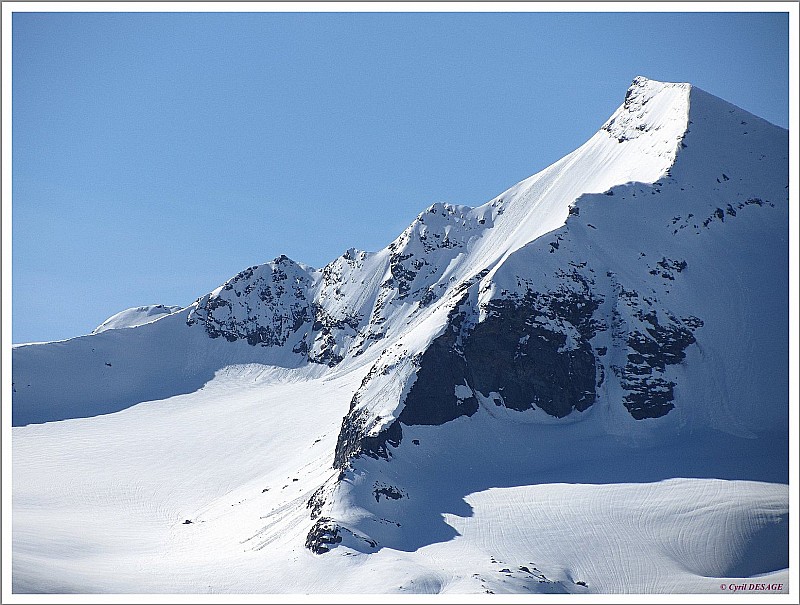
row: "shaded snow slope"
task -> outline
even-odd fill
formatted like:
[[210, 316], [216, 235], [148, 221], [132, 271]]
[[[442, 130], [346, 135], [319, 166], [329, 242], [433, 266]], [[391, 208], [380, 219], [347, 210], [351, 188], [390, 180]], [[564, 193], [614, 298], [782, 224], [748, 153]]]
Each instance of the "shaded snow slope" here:
[[12, 422], [14, 426], [93, 416], [115, 412], [139, 403], [197, 391], [220, 370], [229, 365], [264, 361], [279, 367], [296, 360], [280, 356], [280, 349], [267, 356], [244, 343], [226, 343], [210, 341], [206, 335], [186, 328], [187, 309], [143, 325], [124, 330], [112, 329], [95, 334], [57, 342], [16, 346], [13, 350], [13, 395]]
[[[584, 146], [478, 208], [434, 203], [382, 251], [349, 250], [320, 270], [283, 257], [246, 269], [190, 305], [148, 323], [54, 343], [15, 346], [13, 353], [14, 585], [17, 591], [279, 592], [718, 592], [720, 584], [747, 577], [778, 584], [788, 581], [788, 133], [695, 87], [636, 78], [619, 109]], [[123, 311], [115, 327], [152, 315]]]

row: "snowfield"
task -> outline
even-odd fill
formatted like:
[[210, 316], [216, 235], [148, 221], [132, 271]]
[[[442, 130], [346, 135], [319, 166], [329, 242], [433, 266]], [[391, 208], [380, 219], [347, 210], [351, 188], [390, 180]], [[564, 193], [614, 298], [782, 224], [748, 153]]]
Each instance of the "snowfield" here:
[[319, 270], [283, 257], [246, 269], [184, 309], [154, 305], [123, 310], [88, 335], [65, 341], [20, 345], [13, 349], [13, 591], [17, 593], [222, 593], [227, 594], [490, 593], [672, 593], [789, 592], [788, 277], [788, 132], [687, 84], [660, 83], [638, 77], [618, 110], [584, 146], [478, 208], [438, 203], [430, 207], [381, 252], [349, 251]]
[[[305, 504], [317, 487], [334, 476], [330, 460], [342, 415], [354, 387], [350, 378], [299, 380], [289, 372], [251, 365], [230, 367], [196, 393], [142, 404], [110, 415], [14, 428], [14, 591], [64, 593], [264, 593], [597, 592], [718, 593], [720, 582], [758, 581], [788, 585], [788, 486], [777, 482], [739, 480], [771, 458], [771, 452], [745, 451], [752, 463], [703, 461], [704, 440], [685, 444], [691, 455], [679, 462], [688, 478], [671, 478], [671, 463], [647, 464], [607, 446], [572, 426], [565, 443], [559, 426], [532, 445], [521, 430], [505, 436], [524, 460], [507, 461], [483, 448], [491, 421], [487, 412], [471, 430], [465, 418], [451, 432], [467, 431], [461, 451], [449, 453], [427, 447], [438, 438], [434, 427], [418, 428], [412, 436], [420, 441], [410, 474], [402, 489], [411, 494], [402, 517], [418, 525], [392, 547], [369, 554], [343, 548], [319, 556], [302, 547], [311, 524]], [[705, 465], [721, 468], [728, 479], [705, 478]], [[521, 467], [540, 483], [516, 485]], [[644, 449], [649, 459], [669, 455], [667, 447]], [[578, 455], [552, 454], [555, 443]], [[734, 440], [730, 449], [743, 457], [742, 443]], [[494, 482], [502, 487], [474, 489]], [[466, 469], [453, 473], [461, 461]], [[469, 450], [472, 460], [460, 459]]]

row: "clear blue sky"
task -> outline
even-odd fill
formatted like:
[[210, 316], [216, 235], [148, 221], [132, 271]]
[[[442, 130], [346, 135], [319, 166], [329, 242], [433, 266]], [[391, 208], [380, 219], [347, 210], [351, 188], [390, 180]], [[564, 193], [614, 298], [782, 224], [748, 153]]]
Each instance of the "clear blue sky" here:
[[374, 251], [386, 246], [425, 207], [438, 200], [477, 206], [568, 153], [590, 137], [622, 101], [629, 83], [637, 74], [665, 81], [687, 81], [783, 127], [788, 127], [788, 18], [786, 14], [676, 13], [522, 14], [18, 13], [13, 15], [13, 342], [55, 340], [87, 333], [109, 316], [127, 307], [156, 303], [187, 305], [246, 267], [283, 255], [321, 267], [350, 247]]

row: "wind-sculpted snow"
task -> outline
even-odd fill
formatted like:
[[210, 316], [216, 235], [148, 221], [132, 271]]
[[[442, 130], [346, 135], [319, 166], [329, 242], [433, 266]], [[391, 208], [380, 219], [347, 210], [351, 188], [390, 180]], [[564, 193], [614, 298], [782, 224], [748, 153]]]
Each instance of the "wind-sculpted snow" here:
[[106, 320], [99, 326], [92, 331], [93, 335], [108, 330], [134, 327], [155, 321], [165, 316], [177, 312], [183, 308], [179, 306], [170, 306], [158, 304], [135, 307], [119, 312]]
[[[14, 428], [14, 582], [19, 591], [92, 591], [285, 592], [714, 592], [754, 575], [780, 593], [788, 578], [788, 398], [788, 132], [686, 84], [661, 83], [636, 77], [620, 107], [584, 146], [478, 208], [435, 202], [382, 251], [351, 250], [317, 270], [283, 257], [247, 269], [185, 309], [144, 325], [14, 350], [14, 424], [50, 423]], [[65, 561], [51, 550], [52, 537], [67, 550], [98, 554]]]

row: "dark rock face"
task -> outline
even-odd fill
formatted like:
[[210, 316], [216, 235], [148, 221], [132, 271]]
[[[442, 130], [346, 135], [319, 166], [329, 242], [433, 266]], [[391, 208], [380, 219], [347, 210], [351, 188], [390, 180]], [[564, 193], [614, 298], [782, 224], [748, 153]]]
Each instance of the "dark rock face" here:
[[344, 417], [337, 442], [333, 464], [335, 468], [343, 468], [350, 459], [360, 455], [364, 455], [374, 458], [382, 458], [388, 460], [390, 456], [387, 446], [397, 447], [401, 443], [402, 437], [402, 431], [400, 423], [396, 420], [375, 435], [368, 435], [367, 414], [363, 409], [353, 412], [354, 403], [351, 403], [351, 412]]
[[[398, 418], [375, 435], [369, 435], [369, 417], [359, 406], [362, 388], [379, 373], [377, 364], [367, 375], [352, 400], [350, 413], [344, 418], [333, 466], [343, 468], [351, 458], [361, 455], [389, 460], [391, 447], [398, 447], [403, 439], [402, 425], [440, 425], [463, 416], [472, 416], [479, 408], [477, 394], [492, 398], [495, 404], [519, 411], [537, 408], [559, 419], [575, 411], [585, 411], [596, 401], [597, 391], [608, 378], [602, 361], [608, 354], [608, 346], [593, 347], [591, 341], [598, 332], [611, 328], [613, 348], [626, 350], [626, 365], [610, 367], [626, 392], [621, 402], [636, 420], [661, 417], [673, 409], [675, 383], [665, 376], [666, 367], [683, 362], [686, 348], [696, 341], [693, 332], [704, 324], [696, 317], [678, 318], [661, 307], [657, 301], [620, 286], [612, 272], [607, 273], [616, 290], [611, 317], [594, 317], [603, 300], [596, 292], [593, 271], [585, 263], [571, 264], [569, 270], [559, 270], [560, 287], [552, 291], [538, 292], [529, 288], [524, 296], [507, 293], [487, 304], [485, 320], [473, 326], [466, 321], [469, 311], [467, 291], [477, 280], [463, 283], [464, 295], [450, 312], [446, 328], [415, 361], [417, 375]], [[686, 261], [661, 258], [658, 269], [678, 275], [686, 269]]]
[[675, 383], [664, 377], [666, 366], [681, 363], [685, 358], [685, 349], [696, 341], [692, 331], [704, 325], [700, 318], [690, 317], [682, 320], [668, 313], [666, 320], [659, 321], [658, 315], [653, 308], [654, 301], [646, 297], [640, 297], [637, 292], [622, 288], [618, 296], [618, 301], [628, 309], [628, 313], [639, 320], [642, 329], [629, 331], [624, 342], [628, 350], [626, 366], [614, 369], [619, 377], [621, 386], [628, 391], [622, 402], [634, 418], [639, 420], [664, 416], [673, 408]]
[[[572, 287], [549, 293], [528, 292], [522, 299], [500, 299], [489, 302], [487, 318], [465, 334], [462, 328], [464, 313], [451, 313], [449, 324], [444, 333], [433, 341], [422, 357], [417, 379], [409, 393], [399, 420], [406, 425], [424, 424], [438, 425], [464, 415], [471, 416], [479, 407], [473, 392], [501, 394], [496, 403], [520, 411], [536, 407], [555, 417], [563, 417], [575, 410], [583, 411], [595, 402], [596, 360], [589, 341], [595, 333], [591, 317], [600, 302], [592, 296], [587, 280], [574, 271], [564, 275], [572, 281]], [[456, 394], [456, 385], [465, 385], [461, 396]], [[472, 390], [473, 396], [462, 396], [467, 390]]]
[[[440, 425], [462, 416], [472, 416], [479, 408], [476, 391], [483, 394], [500, 393], [496, 403], [520, 411], [536, 407], [555, 417], [563, 417], [574, 410], [583, 411], [594, 403], [597, 368], [589, 340], [595, 335], [595, 324], [591, 317], [601, 301], [591, 294], [589, 281], [574, 270], [563, 275], [567, 286], [556, 292], [540, 293], [530, 291], [520, 299], [501, 299], [490, 302], [487, 319], [471, 328], [465, 327], [466, 311], [461, 310], [467, 299], [467, 294], [451, 310], [445, 331], [434, 340], [416, 362], [417, 377], [406, 398], [404, 407], [398, 418], [376, 435], [369, 435], [368, 416], [363, 410], [357, 408], [363, 388], [378, 372], [377, 366], [372, 368], [351, 401], [350, 413], [343, 420], [333, 465], [342, 469], [352, 457], [362, 455], [389, 460], [390, 454], [387, 446], [398, 447], [402, 440], [402, 425]], [[464, 283], [464, 292], [484, 274], [478, 274], [475, 279]]]
[[[344, 468], [350, 459], [361, 455], [389, 460], [392, 447], [399, 447], [403, 436], [402, 425], [440, 425], [460, 417], [474, 415], [479, 409], [479, 396], [490, 397], [494, 404], [518, 411], [537, 409], [560, 419], [575, 411], [584, 411], [593, 405], [611, 370], [625, 392], [621, 402], [636, 420], [665, 416], [673, 407], [675, 383], [666, 375], [666, 367], [683, 362], [686, 348], [696, 341], [693, 332], [704, 325], [698, 317], [677, 318], [655, 300], [622, 286], [613, 272], [605, 272], [614, 292], [610, 316], [596, 314], [605, 301], [597, 292], [609, 290], [595, 286], [595, 271], [585, 263], [568, 262], [566, 268], [556, 270], [557, 287], [539, 292], [528, 282], [524, 295], [505, 291], [484, 306], [485, 319], [474, 324], [475, 309], [469, 304], [470, 294], [487, 272], [481, 272], [453, 289], [461, 298], [451, 309], [445, 328], [413, 362], [417, 374], [398, 417], [375, 434], [374, 427], [381, 419], [370, 418], [359, 405], [367, 384], [379, 374], [390, 371], [375, 364], [352, 399], [349, 413], [344, 417], [334, 459], [335, 468]], [[658, 278], [674, 280], [688, 269], [686, 260], [663, 257], [647, 269]], [[594, 336], [611, 328], [611, 349], [624, 352], [625, 365], [605, 365], [610, 357], [608, 346], [593, 347]], [[558, 251], [559, 233], [550, 248]]]
[[331, 547], [342, 542], [341, 529], [339, 525], [329, 518], [325, 517], [321, 517], [315, 523], [307, 535], [305, 543], [305, 547], [316, 554], [322, 554], [329, 551]]
[[199, 300], [187, 319], [187, 325], [202, 324], [210, 338], [224, 337], [228, 341], [244, 340], [253, 346], [281, 346], [305, 324], [313, 318], [307, 295], [311, 282], [309, 275], [298, 265], [283, 255], [270, 263], [250, 268], [240, 273], [226, 283], [218, 293], [207, 295]]
[[[508, 300], [492, 301], [487, 319], [476, 327], [465, 341], [464, 351], [469, 371], [469, 384], [482, 393], [496, 392], [501, 394], [504, 406], [520, 411], [536, 406], [552, 416], [563, 417], [575, 410], [584, 411], [595, 402], [595, 360], [589, 340], [593, 335], [590, 318], [598, 303], [592, 299], [575, 294], [563, 298], [535, 293], [525, 297], [521, 304]], [[567, 334], [551, 327], [565, 325], [577, 332], [570, 346], [567, 342]]]
[[468, 373], [467, 360], [458, 344], [458, 340], [465, 314], [457, 312], [458, 306], [449, 315], [448, 325], [443, 334], [433, 340], [421, 358], [416, 380], [406, 399], [406, 404], [399, 417], [400, 422], [407, 425], [441, 425], [460, 416], [472, 416], [479, 408], [477, 399], [473, 396], [462, 398], [455, 396], [455, 385], [465, 385], [465, 377]]

